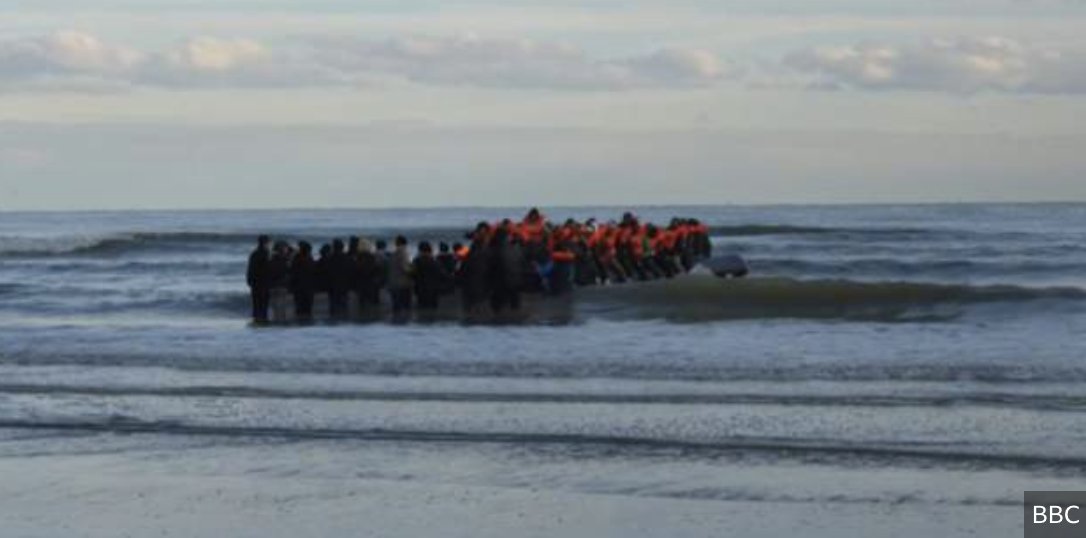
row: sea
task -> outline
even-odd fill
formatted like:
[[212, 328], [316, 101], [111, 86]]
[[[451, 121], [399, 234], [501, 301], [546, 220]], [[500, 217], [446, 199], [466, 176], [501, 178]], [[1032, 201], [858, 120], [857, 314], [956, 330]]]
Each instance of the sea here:
[[710, 225], [714, 254], [739, 254], [750, 264], [749, 278], [724, 280], [702, 270], [670, 280], [577, 289], [569, 299], [532, 299], [519, 323], [463, 323], [450, 297], [439, 319], [393, 324], [383, 319], [354, 322], [252, 326], [244, 268], [257, 234], [321, 244], [338, 236], [458, 242], [479, 221], [521, 217], [527, 208], [218, 211], [0, 212], [0, 458], [117, 453], [177, 454], [220, 449], [260, 451], [285, 446], [353, 455], [307, 463], [286, 458], [248, 471], [283, 476], [309, 473], [421, 484], [456, 484], [641, 500], [651, 518], [653, 500], [860, 507], [860, 515], [904, 506], [998, 513], [1017, 523], [1025, 489], [1086, 489], [1086, 204], [607, 207], [542, 208], [551, 220], [618, 217], [630, 209], [645, 221], [666, 222], [673, 216], [695, 217]]

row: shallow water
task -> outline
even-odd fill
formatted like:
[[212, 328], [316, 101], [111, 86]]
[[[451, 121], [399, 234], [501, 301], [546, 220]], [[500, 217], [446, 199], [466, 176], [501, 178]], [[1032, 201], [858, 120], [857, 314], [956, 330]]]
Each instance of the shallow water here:
[[[741, 253], [752, 265], [750, 280], [726, 281], [702, 274], [663, 282], [579, 290], [572, 302], [534, 301], [525, 324], [461, 325], [453, 305], [435, 322], [399, 326], [381, 323], [252, 328], [248, 325], [243, 263], [256, 233], [318, 241], [353, 234], [377, 238], [401, 231], [413, 239], [456, 239], [477, 220], [519, 215], [521, 210], [468, 210], [88, 213], [10, 213], [0, 215], [0, 440], [0, 455], [18, 456], [39, 451], [81, 453], [116, 433], [136, 435], [122, 446], [182, 447], [196, 439], [227, 444], [285, 439], [313, 443], [391, 442], [414, 446], [456, 445], [458, 457], [479, 458], [499, 446], [545, 454], [573, 474], [579, 458], [648, 458], [656, 469], [684, 466], [666, 486], [636, 483], [637, 464], [601, 483], [550, 476], [523, 479], [577, 490], [702, 492], [706, 498], [787, 498], [785, 483], [759, 484], [753, 469], [805, 467], [812, 473], [852, 477], [831, 494], [795, 497], [830, 504], [858, 497], [893, 504], [903, 491], [848, 492], [866, 476], [907, 471], [1020, 478], [1057, 477], [1086, 484], [1086, 363], [1086, 205], [642, 208], [637, 213], [660, 222], [675, 214], [696, 216], [713, 226], [715, 251]], [[940, 502], [1009, 504], [1020, 487], [985, 497], [973, 489], [918, 496]], [[722, 459], [747, 482], [710, 488], [699, 469]], [[550, 210], [554, 218], [616, 215], [616, 209]]]

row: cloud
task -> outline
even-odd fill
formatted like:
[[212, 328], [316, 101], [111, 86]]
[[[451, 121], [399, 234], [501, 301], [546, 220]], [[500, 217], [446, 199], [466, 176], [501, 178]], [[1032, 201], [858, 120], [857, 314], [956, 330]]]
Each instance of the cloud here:
[[66, 31], [47, 36], [0, 41], [0, 89], [38, 91], [52, 86], [67, 90], [145, 86], [180, 88], [217, 86], [228, 87], [351, 86], [374, 80], [403, 80], [425, 85], [582, 90], [608, 90], [647, 87], [688, 87], [712, 84], [727, 76], [729, 68], [715, 53], [689, 48], [663, 48], [643, 55], [612, 59], [591, 58], [586, 51], [570, 45], [525, 39], [497, 39], [468, 35], [453, 37], [413, 36], [380, 41], [360, 39], [319, 40], [275, 48], [251, 39], [202, 36], [191, 38], [165, 51], [144, 51], [109, 44], [90, 34]]
[[894, 45], [868, 42], [854, 45], [811, 48], [794, 52], [785, 58], [784, 64], [795, 72], [805, 75], [811, 87], [884, 90], [895, 89], [965, 93], [988, 91], [1000, 92], [1073, 94], [1086, 93], [1086, 51], [1061, 49], [1030, 44], [1003, 37], [934, 39], [919, 45]]
[[414, 36], [380, 41], [356, 40], [339, 40], [320, 43], [316, 57], [346, 73], [369, 73], [400, 78], [423, 84], [492, 87], [582, 89], [618, 89], [636, 87], [676, 87], [709, 84], [723, 77], [726, 72], [723, 62], [711, 52], [694, 49], [662, 49], [643, 56], [613, 59], [592, 59], [584, 50], [566, 44], [520, 39], [490, 39], [469, 34], [455, 37]]
[[0, 80], [5, 80], [64, 74], [119, 74], [130, 70], [143, 60], [143, 55], [134, 50], [108, 45], [92, 35], [70, 31], [62, 31], [48, 36], [0, 41]]

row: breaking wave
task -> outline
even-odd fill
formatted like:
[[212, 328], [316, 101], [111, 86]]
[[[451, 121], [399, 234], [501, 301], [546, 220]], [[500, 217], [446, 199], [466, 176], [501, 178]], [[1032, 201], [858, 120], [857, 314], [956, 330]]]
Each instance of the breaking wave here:
[[1021, 304], [1045, 301], [1086, 301], [1086, 290], [1068, 287], [1054, 288], [1031, 288], [1007, 285], [979, 286], [906, 282], [861, 282], [846, 280], [803, 280], [787, 278], [758, 278], [738, 280], [724, 280], [707, 276], [693, 275], [669, 281], [643, 283], [635, 285], [579, 290], [599, 313], [610, 316], [637, 318], [659, 318], [682, 322], [699, 322], [735, 319], [790, 318], [839, 319], [870, 321], [942, 321], [956, 318], [970, 305], [1001, 303]]

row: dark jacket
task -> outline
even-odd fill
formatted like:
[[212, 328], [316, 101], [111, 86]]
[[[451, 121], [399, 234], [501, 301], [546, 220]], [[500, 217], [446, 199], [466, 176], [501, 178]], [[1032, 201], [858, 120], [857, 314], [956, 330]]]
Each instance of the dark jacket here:
[[335, 294], [344, 294], [350, 291], [353, 287], [353, 280], [356, 270], [351, 258], [344, 252], [333, 253], [329, 261], [330, 291]]
[[470, 302], [481, 301], [489, 294], [488, 276], [490, 259], [487, 247], [480, 242], [476, 242], [471, 248], [466, 258], [461, 264], [457, 277], [457, 281], [466, 299]]
[[384, 279], [383, 273], [384, 269], [379, 262], [377, 253], [363, 251], [359, 253], [356, 263], [356, 273], [357, 289], [359, 293], [368, 296], [380, 289], [383, 283]]
[[318, 285], [316, 262], [310, 256], [299, 254], [294, 259], [290, 268], [290, 288], [293, 293], [297, 295], [312, 295], [317, 291]]
[[259, 289], [265, 289], [270, 288], [268, 275], [269, 255], [268, 251], [263, 248], [256, 248], [249, 256], [247, 272], [247, 283], [250, 288]]
[[288, 288], [290, 284], [290, 279], [289, 270], [290, 266], [288, 256], [277, 253], [271, 257], [268, 263], [267, 270], [267, 281], [270, 288]]
[[435, 295], [443, 293], [450, 287], [452, 278], [441, 265], [433, 256], [419, 255], [413, 261], [414, 280], [416, 293], [420, 295]]
[[316, 284], [315, 288], [318, 293], [328, 293], [331, 289], [331, 255], [328, 256], [321, 256], [315, 263], [315, 274]]
[[489, 279], [493, 287], [511, 291], [520, 291], [525, 281], [523, 271], [525, 255], [519, 245], [506, 243], [491, 246], [489, 250]]
[[454, 275], [456, 271], [457, 259], [452, 253], [439, 253], [436, 257], [437, 262], [448, 275]]

